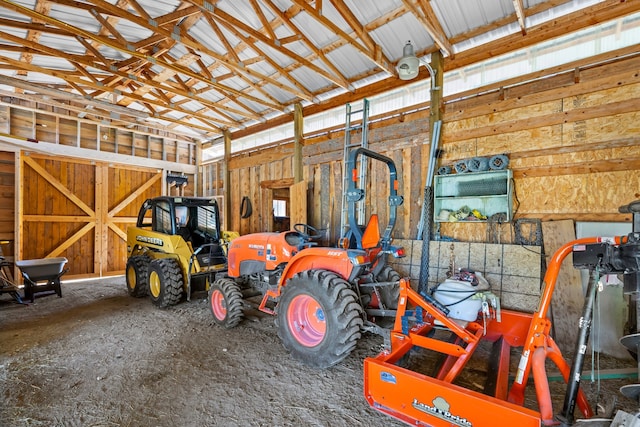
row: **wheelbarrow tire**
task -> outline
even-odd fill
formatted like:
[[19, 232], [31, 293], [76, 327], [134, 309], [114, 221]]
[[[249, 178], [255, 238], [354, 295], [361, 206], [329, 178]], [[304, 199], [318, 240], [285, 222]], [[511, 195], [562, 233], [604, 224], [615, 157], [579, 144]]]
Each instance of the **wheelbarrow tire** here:
[[128, 294], [133, 297], [145, 297], [148, 293], [148, 272], [150, 260], [147, 256], [135, 256], [128, 259], [126, 269], [126, 281]]
[[177, 304], [182, 298], [184, 286], [184, 280], [180, 266], [177, 260], [170, 258], [155, 259], [150, 263], [148, 276], [149, 292], [152, 301], [157, 307], [164, 308]]

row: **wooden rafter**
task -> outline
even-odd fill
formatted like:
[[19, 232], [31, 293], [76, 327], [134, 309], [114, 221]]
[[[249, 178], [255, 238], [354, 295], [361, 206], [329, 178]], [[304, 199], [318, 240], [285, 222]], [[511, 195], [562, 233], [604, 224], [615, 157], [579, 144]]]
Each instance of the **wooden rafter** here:
[[[4, 62], [9, 64], [17, 69], [24, 69], [50, 75], [54, 77], [65, 81], [68, 83], [82, 84], [84, 88], [88, 86], [94, 89], [102, 88], [100, 86], [89, 84], [84, 80], [77, 77], [71, 76], [64, 72], [53, 71], [42, 67], [38, 67], [30, 64], [24, 64], [10, 58], [0, 56], [0, 62]], [[185, 126], [199, 129], [206, 132], [215, 132], [216, 128], [210, 128], [197, 125], [189, 122], [185, 122], [168, 117], [160, 117], [155, 114], [152, 117], [170, 122], [181, 124]], [[123, 112], [118, 112], [118, 116], [127, 115], [132, 115], [134, 116], [144, 114], [133, 109], [126, 109], [118, 105], [113, 104], [105, 107], [114, 111], [118, 111], [117, 107], [123, 108]], [[128, 96], [134, 96], [142, 104], [147, 103], [154, 104], [158, 106], [167, 106], [163, 103], [129, 94]], [[94, 104], [100, 100], [85, 99], [84, 97], [77, 97], [77, 102], [83, 102], [87, 104]], [[174, 108], [175, 111], [181, 112], [187, 115], [194, 113], [191, 111], [183, 110], [179, 108]], [[40, 91], [45, 94], [48, 88], [41, 87]], [[111, 93], [117, 95], [121, 94], [114, 89]], [[33, 84], [29, 84], [33, 87], [37, 87], [39, 85]], [[144, 118], [149, 116], [146, 112]], [[69, 94], [66, 96], [73, 96], [73, 94]], [[3, 76], [0, 76], [0, 80], [2, 80]]]
[[[262, 60], [268, 63], [282, 75], [287, 77], [288, 75], [281, 65], [274, 60], [265, 52], [261, 49], [259, 47], [252, 37], [243, 35], [242, 32], [237, 32], [236, 36], [239, 38], [255, 52], [257, 53]], [[313, 95], [305, 88], [296, 81], [291, 79], [291, 83], [300, 90], [297, 94], [299, 98], [310, 101], [313, 99]], [[222, 22], [223, 25], [232, 31], [236, 30], [232, 25], [226, 22]]]
[[[84, 63], [84, 65], [102, 69], [105, 73], [112, 72], [114, 76], [125, 78], [131, 77], [131, 74], [121, 71], [113, 71], [113, 69], [105, 67], [100, 64], [92, 63], [81, 55], [73, 55], [51, 48], [30, 42], [29, 46], [36, 50], [54, 57], [61, 57], [66, 59], [73, 63]], [[143, 100], [143, 96], [135, 93], [123, 93], [109, 85], [105, 85], [104, 82], [91, 83], [89, 86], [101, 92], [107, 92], [120, 94], [135, 101], [139, 101]], [[158, 82], [152, 81], [144, 80], [145, 85], [186, 97], [195, 98], [193, 94], [186, 91], [171, 87], [167, 87]], [[196, 98], [200, 102], [215, 110], [221, 109], [240, 116], [247, 115], [248, 113], [215, 104], [203, 99]], [[62, 73], [55, 74], [71, 84], [86, 85], [87, 81]], [[0, 32], [0, 37], [13, 41], [18, 41], [16, 37], [7, 33]], [[259, 119], [259, 116], [250, 113], [249, 116], [255, 119]], [[44, 73], [54, 75], [51, 71], [42, 69]], [[17, 66], [22, 67], [28, 65], [18, 63]], [[226, 122], [224, 126], [230, 126], [234, 124]], [[189, 110], [184, 113], [189, 114]], [[10, 62], [12, 60], [5, 58]]]
[[379, 46], [375, 45], [373, 50], [369, 50], [355, 40], [347, 33], [339, 27], [324, 15], [320, 13], [304, 0], [292, 0], [294, 4], [303, 9], [319, 22], [349, 42], [349, 44], [362, 53], [365, 57], [369, 59], [381, 69], [391, 74], [396, 74], [392, 64], [385, 56]]
[[[7, 2], [13, 10], [35, 19], [41, 19], [52, 25], [69, 29], [80, 36], [99, 42], [104, 45], [113, 48], [129, 55], [144, 59], [148, 59], [145, 55], [131, 49], [126, 45], [122, 45], [113, 40], [103, 36], [100, 36], [62, 22], [56, 19], [42, 15], [25, 7], [11, 2]], [[183, 67], [173, 65], [157, 59], [154, 64], [167, 68], [173, 69], [176, 71], [187, 75], [219, 89], [244, 97], [258, 103], [277, 110], [281, 110], [285, 107], [281, 105], [275, 105], [262, 99], [254, 97], [242, 91], [221, 84], [215, 81], [207, 81], [197, 73]], [[142, 21], [134, 15], [131, 17], [136, 21]], [[174, 38], [176, 34], [167, 34], [168, 37]], [[183, 41], [190, 38], [186, 37], [180, 37]], [[94, 0], [102, 4], [103, 2], [98, 0]], [[162, 31], [159, 27], [156, 31]], [[278, 83], [279, 86], [285, 86]], [[107, 7], [112, 6], [107, 4]]]
[[[135, 123], [137, 119], [116, 107], [131, 107], [132, 114], [145, 114], [164, 121], [165, 127], [188, 126], [209, 135], [235, 129], [234, 137], [268, 127], [280, 120], [288, 121], [287, 108], [303, 100], [305, 116], [404, 84], [398, 82], [392, 62], [383, 54], [381, 37], [393, 21], [415, 17], [434, 45], [418, 46], [417, 53], [422, 56], [440, 49], [446, 55], [445, 70], [464, 66], [601, 22], [640, 11], [639, 2], [604, 0], [548, 23], [526, 28], [526, 18], [567, 3], [572, 0], [544, 0], [528, 7], [523, 0], [512, 0], [513, 12], [461, 34], [447, 35], [445, 22], [440, 22], [431, 0], [405, 0], [365, 23], [360, 4], [344, 0], [292, 0], [283, 3], [272, 0], [238, 0], [240, 8], [230, 0], [183, 0], [174, 4], [172, 10], [150, 7], [150, 0], [34, 0], [30, 3], [16, 0], [1, 0], [0, 56], [0, 68], [31, 78], [38, 72], [54, 78], [42, 90], [57, 88], [77, 97], [72, 101], [71, 115], [90, 99], [104, 103], [88, 112], [76, 111], [97, 122], [102, 119]], [[488, 32], [517, 23], [521, 32], [454, 54], [453, 46]], [[336, 58], [344, 46], [349, 46], [370, 62], [360, 69], [342, 68]], [[95, 19], [91, 28], [59, 17], [67, 9], [70, 17]], [[33, 95], [16, 85], [16, 98], [33, 99]], [[366, 78], [376, 75], [376, 82], [361, 86]], [[48, 57], [56, 68], [45, 65]], [[325, 39], [327, 32], [335, 34], [330, 40]], [[390, 76], [380, 79], [382, 69]], [[66, 60], [70, 66], [57, 65]], [[51, 102], [66, 101], [55, 97]], [[237, 131], [250, 123], [252, 127]], [[269, 116], [280, 117], [266, 121]]]
[[272, 40], [277, 40], [277, 38], [270, 23], [267, 19], [265, 15], [257, 1], [258, 0], [249, 0], [256, 14], [260, 20], [264, 29]]
[[439, 22], [428, 0], [418, 0], [420, 10], [415, 6], [412, 0], [402, 0], [407, 8], [422, 24], [435, 43], [446, 56], [453, 57], [454, 53], [453, 48]]
[[[282, 24], [288, 27], [296, 36], [295, 41], [302, 41], [317, 57], [321, 59], [326, 66], [335, 74], [345, 81], [348, 81], [331, 61], [327, 59], [326, 55], [309, 40], [304, 34], [291, 20], [287, 18], [283, 12], [279, 10], [272, 0], [264, 0], [265, 3], [280, 20]], [[284, 45], [288, 43], [284, 39], [279, 42]], [[287, 74], [289, 73], [284, 69], [280, 72]], [[307, 60], [312, 61], [312, 58], [307, 58]]]
[[[40, 13], [44, 14], [48, 14], [50, 10], [50, 5], [49, 1], [45, 0], [37, 0], [36, 4], [34, 9]], [[30, 29], [27, 33], [26, 40], [31, 41], [37, 42], [41, 36], [42, 32], [38, 30], [34, 30]], [[31, 63], [33, 57], [30, 52], [23, 52], [20, 57], [20, 61], [24, 62]], [[25, 73], [24, 70], [18, 70], [17, 75], [26, 75], [26, 71]]]
[[[94, 3], [99, 3], [105, 10], [114, 15], [126, 19], [152, 31], [162, 34], [169, 39], [177, 39], [185, 45], [200, 51], [220, 62], [235, 72], [244, 75], [251, 76], [259, 80], [263, 80], [285, 91], [294, 92], [292, 88], [279, 82], [272, 78], [249, 68], [245, 67], [241, 64], [230, 61], [222, 55], [214, 51], [184, 32], [177, 34], [160, 26], [153, 25], [141, 19], [102, 0], [93, 0]], [[227, 91], [231, 91], [237, 95], [245, 97], [255, 102], [277, 110], [281, 110], [285, 107], [282, 104], [275, 107], [271, 104], [257, 98], [250, 97], [246, 92], [234, 90], [230, 88], [226, 88]], [[201, 12], [206, 12], [203, 0], [192, 0], [191, 2], [197, 5]], [[215, 81], [204, 82], [214, 86], [219, 87], [223, 85]], [[197, 74], [191, 77], [199, 78]], [[125, 50], [126, 53], [135, 54]]]
[[[236, 63], [242, 63], [237, 54], [234, 48], [224, 34], [212, 16], [208, 14], [204, 14], [205, 19], [216, 34], [218, 38], [223, 44], [226, 48], [228, 53], [231, 57]], [[239, 75], [238, 77], [242, 78], [243, 81], [250, 86], [255, 90], [260, 93], [268, 99], [272, 100], [274, 102], [278, 102], [272, 96], [261, 88], [260, 85], [255, 84], [252, 80], [243, 75]], [[208, 72], [209, 71], [208, 67], [204, 67]]]
[[523, 2], [523, 0], [513, 0], [513, 2], [516, 14], [521, 31], [523, 35], [526, 35], [525, 16], [525, 12]]
[[[239, 38], [245, 38], [240, 33], [245, 32], [250, 37], [265, 44], [271, 48], [292, 59], [304, 65], [318, 74], [327, 80], [341, 87], [346, 88], [349, 83], [331, 74], [309, 61], [305, 58], [291, 50], [283, 46], [279, 42], [270, 39], [266, 36], [235, 17], [219, 9], [215, 8], [212, 12], [208, 12], [203, 5], [203, 13], [210, 13], [216, 18], [234, 27], [234, 31]], [[203, 0], [189, 0], [195, 3], [203, 3]], [[296, 96], [301, 96], [297, 92]]]

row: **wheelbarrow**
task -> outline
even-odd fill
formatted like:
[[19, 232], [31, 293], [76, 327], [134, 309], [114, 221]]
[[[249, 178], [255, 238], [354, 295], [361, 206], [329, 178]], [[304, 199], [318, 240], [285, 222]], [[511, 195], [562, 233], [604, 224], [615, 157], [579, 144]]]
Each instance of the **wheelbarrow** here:
[[63, 257], [57, 257], [55, 258], [48, 258], [27, 260], [15, 261], [15, 265], [20, 269], [24, 280], [24, 296], [25, 300], [29, 300], [33, 303], [35, 298], [35, 294], [49, 291], [53, 291], [60, 297], [62, 297], [60, 279], [69, 269], [63, 269], [68, 260]]
[[21, 297], [19, 293], [19, 288], [12, 281], [7, 272], [10, 267], [11, 267], [11, 263], [7, 262], [3, 256], [0, 256], [0, 294], [5, 293], [9, 293], [18, 303], [22, 304], [23, 302]]

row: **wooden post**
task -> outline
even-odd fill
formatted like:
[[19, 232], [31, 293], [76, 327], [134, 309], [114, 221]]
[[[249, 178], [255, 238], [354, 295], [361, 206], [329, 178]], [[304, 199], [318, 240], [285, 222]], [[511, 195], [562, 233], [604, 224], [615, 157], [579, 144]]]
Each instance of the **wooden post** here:
[[431, 83], [430, 104], [430, 112], [429, 135], [432, 136], [434, 131], [434, 125], [437, 121], [442, 119], [443, 111], [444, 108], [442, 100], [443, 77], [444, 71], [443, 62], [444, 64], [444, 59], [440, 50], [437, 50], [431, 54], [431, 67], [435, 72], [435, 76], [431, 76], [430, 78], [436, 81]]
[[301, 103], [296, 103], [294, 106], [294, 177], [294, 183], [300, 183], [303, 179], [302, 149], [303, 144], [303, 115]]
[[194, 156], [194, 161], [196, 168], [194, 179], [194, 196], [206, 196], [205, 191], [205, 182], [204, 169], [202, 165], [202, 143], [196, 140], [195, 144], [189, 144], [189, 160]]
[[24, 152], [19, 150], [15, 152], [15, 165], [16, 165], [14, 186], [15, 190], [14, 205], [15, 212], [14, 219], [14, 243], [13, 247], [14, 265], [14, 277], [18, 279], [15, 283], [21, 283], [22, 281], [20, 272], [15, 264], [15, 260], [23, 260], [23, 253], [22, 242], [24, 233], [23, 224], [23, 217], [24, 209], [23, 205], [24, 201]]
[[107, 272], [107, 260], [109, 255], [108, 244], [108, 207], [106, 203], [108, 199], [109, 187], [108, 179], [109, 171], [109, 165], [101, 162], [96, 162], [95, 169], [95, 228], [94, 269], [93, 273], [101, 277]]
[[231, 152], [231, 135], [229, 131], [225, 129], [223, 134], [224, 142], [224, 206], [224, 214], [223, 229], [228, 230], [231, 225], [231, 192], [230, 185], [231, 179], [229, 167]]

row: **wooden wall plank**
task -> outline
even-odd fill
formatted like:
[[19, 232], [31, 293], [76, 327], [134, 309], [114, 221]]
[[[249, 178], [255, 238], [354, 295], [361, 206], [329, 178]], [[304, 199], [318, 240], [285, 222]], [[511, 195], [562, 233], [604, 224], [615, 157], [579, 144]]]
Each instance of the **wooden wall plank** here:
[[[559, 272], [551, 305], [551, 313], [547, 313], [553, 321], [556, 342], [564, 354], [574, 350], [575, 342], [578, 331], [579, 319], [581, 315], [584, 301], [584, 295], [581, 276], [579, 270], [573, 268], [573, 257], [571, 253], [564, 260]], [[550, 259], [559, 248], [566, 243], [576, 239], [574, 221], [566, 220], [565, 221], [542, 222], [545, 257], [548, 265]]]
[[[564, 219], [571, 218], [584, 221], [630, 221], [630, 216], [616, 213], [618, 206], [640, 197], [638, 182], [640, 178], [640, 144], [636, 125], [640, 120], [640, 76], [637, 72], [640, 56], [628, 56], [593, 65], [581, 62], [579, 72], [562, 72], [525, 83], [514, 80], [509, 88], [491, 84], [486, 93], [457, 100], [452, 97], [446, 98], [441, 145], [443, 153], [438, 166], [455, 164], [458, 160], [478, 156], [509, 155], [519, 205], [515, 218]], [[429, 153], [428, 114], [427, 110], [371, 124], [369, 141], [371, 149], [391, 157], [396, 163], [405, 203], [400, 209], [394, 238], [414, 238], [420, 214]], [[323, 228], [330, 217], [330, 229], [338, 231], [340, 223], [340, 206], [336, 202], [332, 208], [322, 190], [329, 187], [335, 196], [341, 195], [343, 131], [338, 126], [327, 134], [305, 139], [303, 150], [304, 173], [310, 187], [309, 220], [311, 225]], [[288, 165], [292, 160], [292, 144], [285, 142], [272, 148], [233, 155], [229, 164], [231, 171], [257, 165], [265, 167], [257, 181], [273, 178], [279, 172], [284, 177], [290, 176]], [[465, 241], [482, 242], [491, 237], [508, 243], [514, 237], [511, 224], [459, 224], [441, 223], [441, 234]], [[387, 208], [387, 188], [382, 188], [383, 173], [375, 165], [369, 174], [377, 185], [367, 192], [369, 210], [382, 214]], [[265, 231], [252, 223], [250, 231]], [[232, 179], [231, 188], [241, 184]]]

